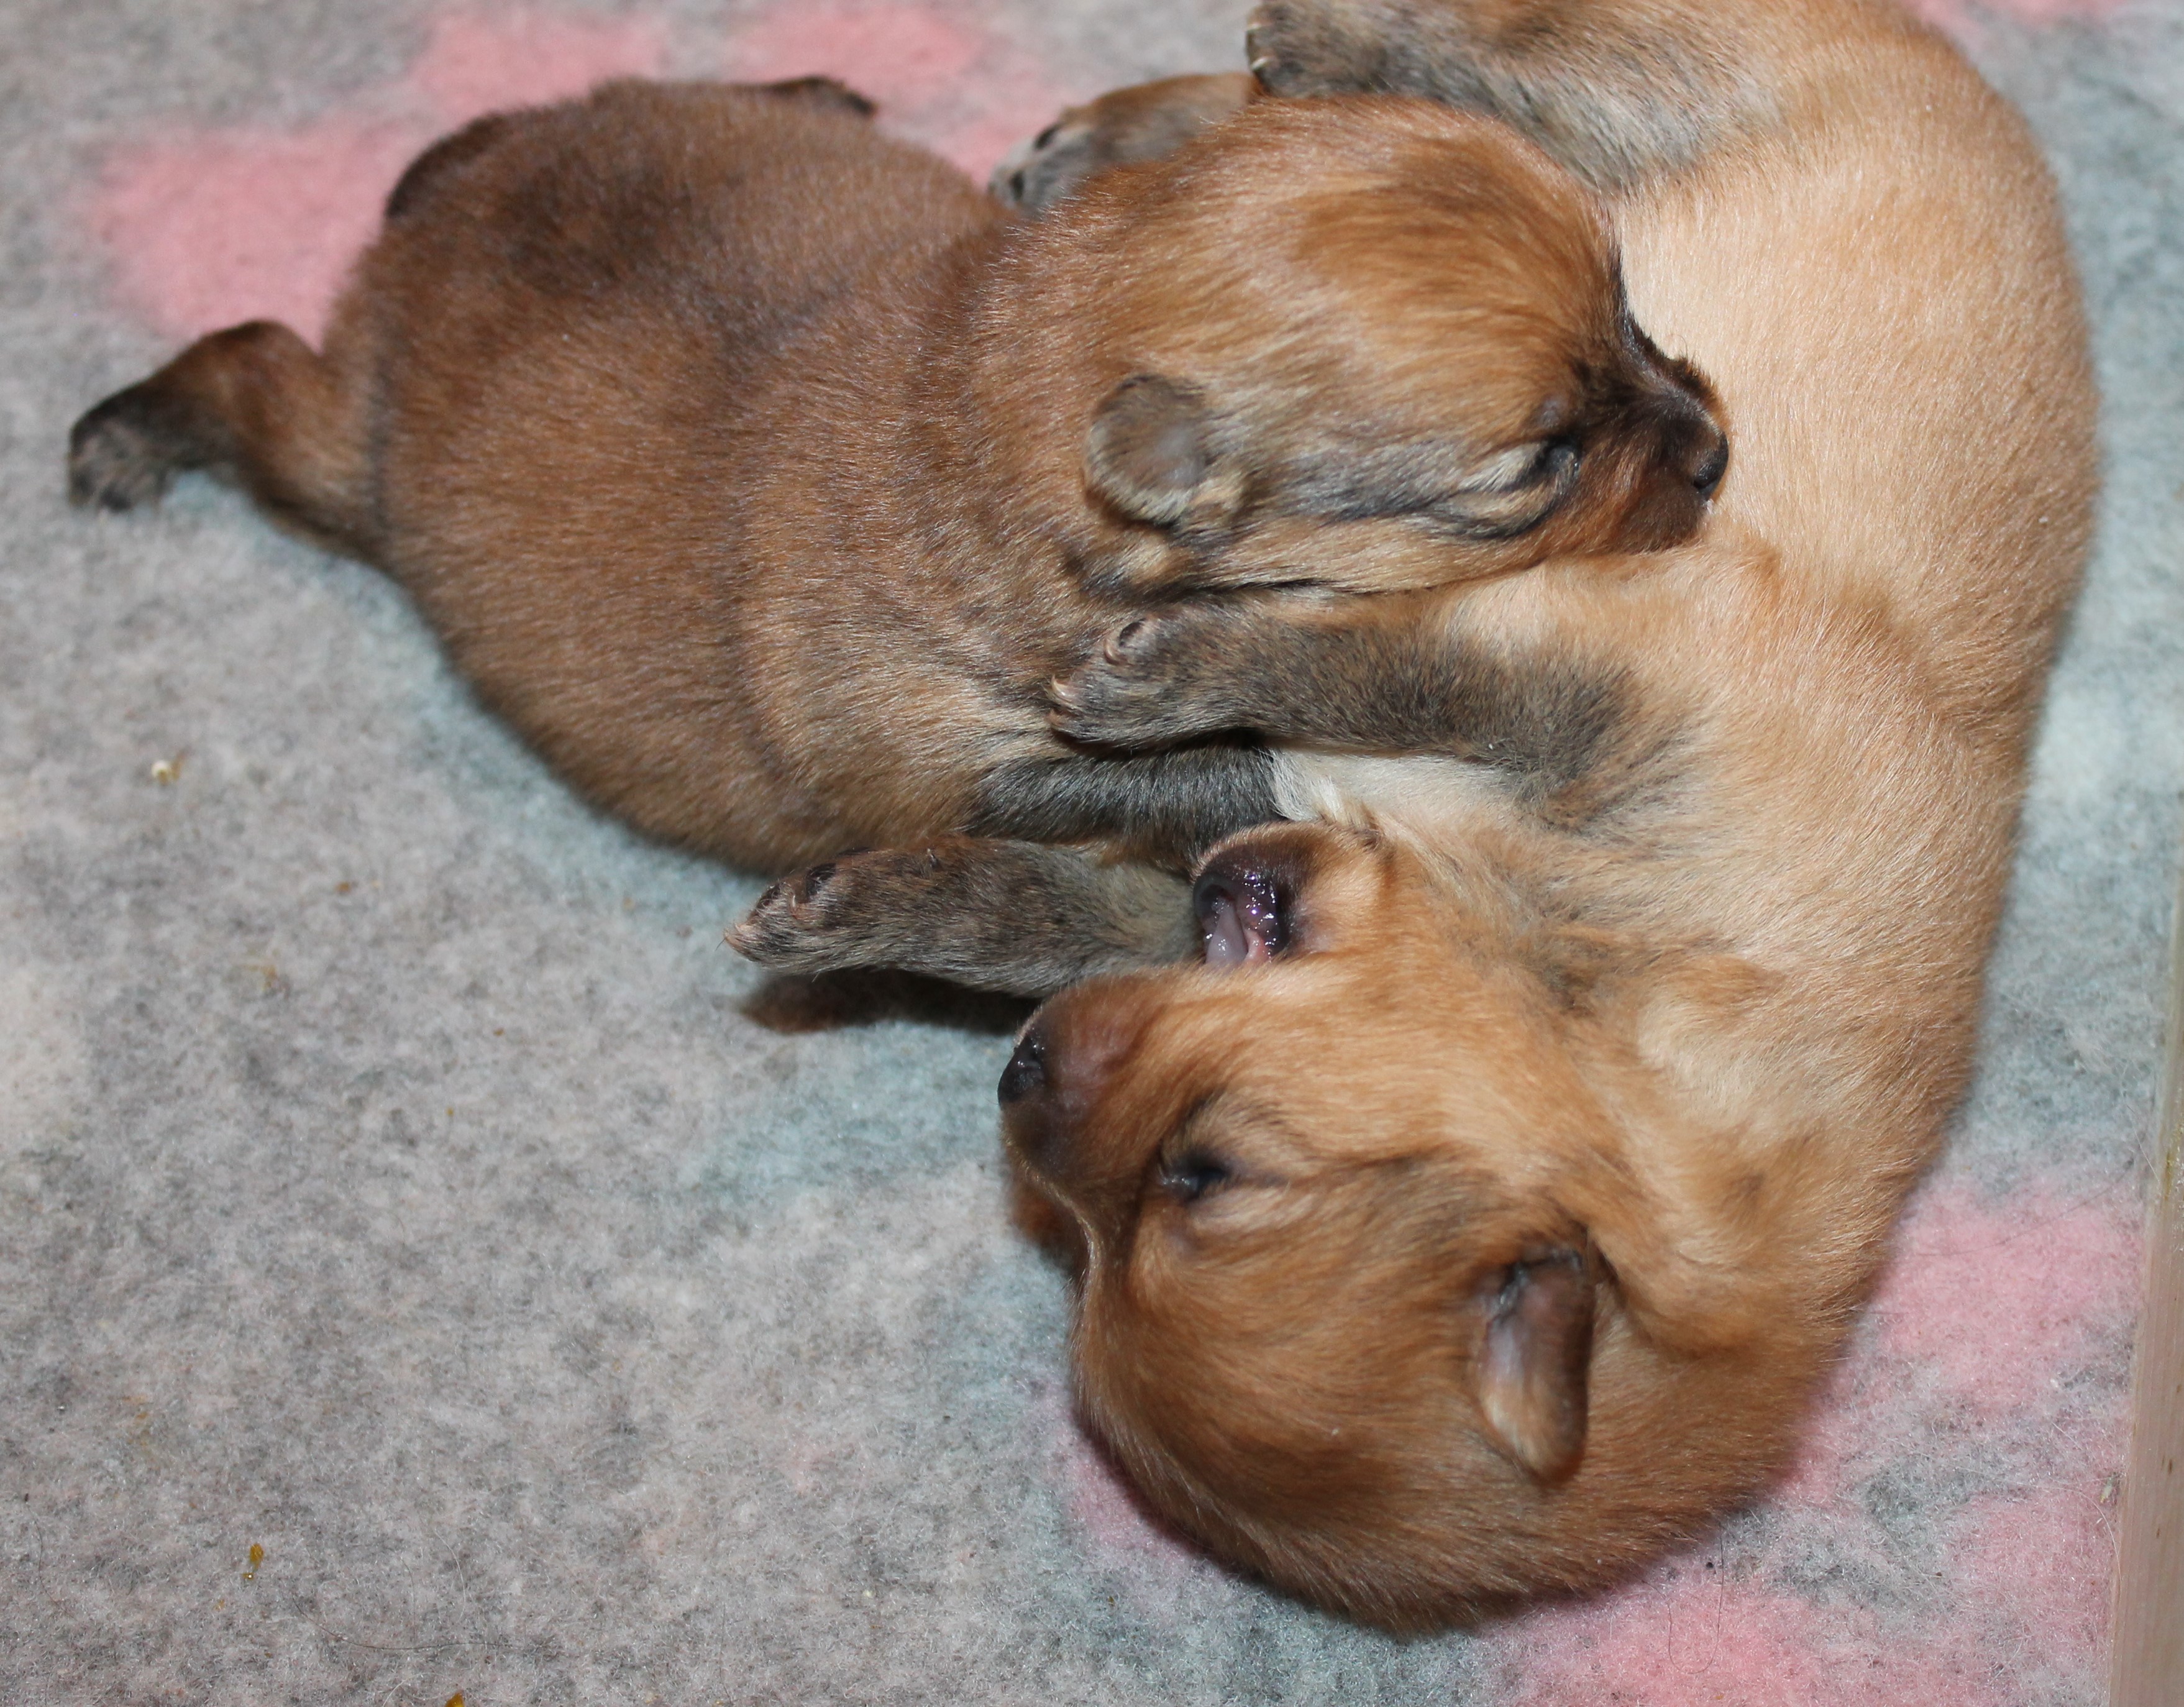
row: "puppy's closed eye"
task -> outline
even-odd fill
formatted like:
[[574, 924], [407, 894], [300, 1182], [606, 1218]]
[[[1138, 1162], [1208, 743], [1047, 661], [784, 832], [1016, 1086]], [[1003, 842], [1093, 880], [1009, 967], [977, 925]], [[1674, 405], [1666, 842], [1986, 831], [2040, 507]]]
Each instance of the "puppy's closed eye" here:
[[1164, 1152], [1159, 1160], [1157, 1180], [1160, 1188], [1173, 1197], [1185, 1203], [1195, 1202], [1232, 1182], [1235, 1172], [1228, 1162], [1201, 1144], [1192, 1142], [1177, 1146], [1172, 1152]]
[[1541, 523], [1567, 500], [1577, 487], [1582, 456], [1574, 437], [1561, 435], [1523, 442], [1479, 457], [1451, 445], [1434, 443], [1346, 448], [1341, 455], [1323, 459], [1298, 486], [1298, 499], [1309, 511], [1337, 522], [1414, 519], [1438, 531], [1467, 539], [1489, 540], [1511, 538]]
[[1539, 524], [1563, 502], [1576, 485], [1580, 463], [1580, 449], [1571, 439], [1559, 438], [1514, 447], [1478, 463], [1454, 494], [1428, 508], [1427, 513], [1474, 538], [1511, 538]]

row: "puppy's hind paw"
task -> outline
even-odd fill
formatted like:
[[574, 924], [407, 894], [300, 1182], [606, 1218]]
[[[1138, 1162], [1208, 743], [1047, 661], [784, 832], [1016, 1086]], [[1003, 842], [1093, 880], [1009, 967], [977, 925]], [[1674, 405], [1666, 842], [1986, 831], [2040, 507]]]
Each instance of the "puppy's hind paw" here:
[[173, 453], [173, 424], [166, 420], [158, 402], [140, 387], [118, 393], [86, 412], [71, 429], [67, 466], [70, 500], [75, 505], [124, 512], [163, 498], [181, 464]]

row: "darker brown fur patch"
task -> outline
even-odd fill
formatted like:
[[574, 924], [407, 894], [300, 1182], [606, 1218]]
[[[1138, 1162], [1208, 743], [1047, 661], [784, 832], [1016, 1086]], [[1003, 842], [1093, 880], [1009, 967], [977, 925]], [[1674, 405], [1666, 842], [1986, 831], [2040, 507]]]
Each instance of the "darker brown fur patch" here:
[[860, 118], [872, 118], [878, 110], [874, 101], [833, 78], [822, 75], [811, 75], [759, 86], [762, 92], [779, 98], [805, 103], [847, 113]]
[[505, 137], [512, 120], [508, 114], [489, 113], [429, 147], [406, 168], [385, 201], [382, 217], [390, 221], [407, 217], [421, 207], [438, 183]]

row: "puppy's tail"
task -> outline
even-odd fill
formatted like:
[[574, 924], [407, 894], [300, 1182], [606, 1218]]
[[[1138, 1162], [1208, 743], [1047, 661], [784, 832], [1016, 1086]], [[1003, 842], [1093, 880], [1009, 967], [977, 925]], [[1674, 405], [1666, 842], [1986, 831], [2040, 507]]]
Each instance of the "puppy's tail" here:
[[358, 388], [288, 327], [259, 320], [203, 337], [152, 377], [104, 399], [82, 416], [71, 430], [68, 463], [70, 499], [75, 504], [123, 511], [160, 499], [178, 473], [200, 470], [241, 488], [274, 518], [320, 544], [361, 558], [373, 555], [364, 414]]

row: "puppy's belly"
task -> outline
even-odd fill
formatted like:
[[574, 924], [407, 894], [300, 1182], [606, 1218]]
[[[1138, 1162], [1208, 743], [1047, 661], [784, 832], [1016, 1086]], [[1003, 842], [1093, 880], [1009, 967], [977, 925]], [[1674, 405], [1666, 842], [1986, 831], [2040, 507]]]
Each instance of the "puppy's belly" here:
[[1510, 823], [1513, 817], [1506, 785], [1488, 767], [1446, 756], [1386, 756], [1287, 750], [1277, 754], [1275, 794], [1283, 816], [1293, 819], [1320, 819], [1352, 828], [1396, 829], [1430, 843], [1450, 844], [1479, 827]]

